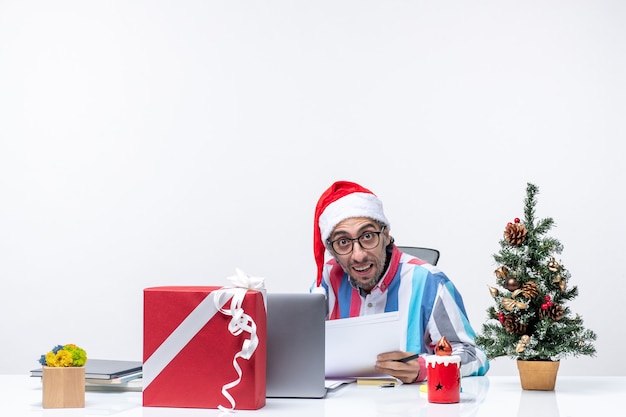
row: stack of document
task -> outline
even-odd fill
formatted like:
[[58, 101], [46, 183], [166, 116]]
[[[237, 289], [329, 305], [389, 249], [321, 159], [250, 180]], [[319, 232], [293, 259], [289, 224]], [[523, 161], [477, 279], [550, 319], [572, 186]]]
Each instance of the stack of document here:
[[326, 353], [325, 374], [327, 379], [358, 378], [369, 378], [390, 377], [376, 371], [375, 366], [377, 355], [386, 352], [404, 350], [401, 346], [401, 332], [399, 316], [397, 312], [379, 314], [335, 320], [326, 321]]
[[[100, 359], [88, 359], [85, 366], [85, 386], [87, 390], [95, 390], [99, 389], [108, 390], [141, 390], [142, 382], [142, 361], [136, 361], [114, 360]], [[31, 377], [42, 377], [42, 368], [31, 370]]]

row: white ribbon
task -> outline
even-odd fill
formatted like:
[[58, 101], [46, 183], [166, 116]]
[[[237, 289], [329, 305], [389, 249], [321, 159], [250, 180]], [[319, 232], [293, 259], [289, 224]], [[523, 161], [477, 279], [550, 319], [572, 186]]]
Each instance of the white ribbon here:
[[237, 268], [236, 269], [236, 275], [227, 278], [233, 285], [235, 287], [239, 288], [243, 288], [252, 290], [265, 291], [264, 278], [256, 277], [252, 277], [248, 275], [244, 272]]
[[[222, 411], [234, 411], [236, 402], [228, 390], [236, 386], [241, 382], [242, 376], [242, 370], [237, 361], [238, 358], [249, 360], [257, 348], [259, 341], [256, 330], [257, 326], [253, 319], [246, 313], [242, 307], [243, 300], [248, 289], [262, 291], [265, 304], [265, 292], [264, 279], [251, 277], [240, 270], [236, 269], [237, 276], [227, 278], [236, 288], [226, 288], [216, 291], [214, 299], [216, 309], [223, 314], [232, 317], [228, 327], [229, 332], [234, 336], [238, 336], [244, 332], [248, 332], [251, 338], [243, 340], [242, 349], [234, 355], [232, 363], [238, 377], [233, 381], [222, 386], [222, 393], [228, 400], [231, 406], [230, 408], [219, 405], [218, 408]], [[231, 299], [229, 308], [223, 308], [229, 299]]]

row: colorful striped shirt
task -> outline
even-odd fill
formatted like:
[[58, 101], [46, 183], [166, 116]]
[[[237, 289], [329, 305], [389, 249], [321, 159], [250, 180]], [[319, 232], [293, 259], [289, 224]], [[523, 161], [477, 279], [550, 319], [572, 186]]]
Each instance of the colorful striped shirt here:
[[462, 376], [485, 375], [489, 368], [489, 363], [484, 352], [474, 344], [475, 333], [469, 322], [461, 296], [449, 278], [438, 268], [412, 256], [399, 251], [394, 245], [388, 268], [381, 280], [368, 294], [363, 294], [351, 285], [348, 276], [333, 258], [324, 265], [322, 286], [327, 293], [330, 320], [396, 311], [406, 331], [401, 337], [401, 346], [406, 346], [406, 352], [434, 354], [434, 346], [444, 335], [452, 347], [454, 355], [460, 355], [462, 364], [461, 371]]

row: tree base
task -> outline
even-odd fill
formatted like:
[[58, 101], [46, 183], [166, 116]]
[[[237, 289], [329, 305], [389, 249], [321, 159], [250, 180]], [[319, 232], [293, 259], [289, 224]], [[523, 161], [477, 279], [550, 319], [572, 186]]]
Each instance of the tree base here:
[[517, 360], [517, 365], [519, 373], [522, 389], [527, 390], [532, 390], [553, 391], [555, 387], [558, 370], [560, 362], [558, 361], [533, 361]]

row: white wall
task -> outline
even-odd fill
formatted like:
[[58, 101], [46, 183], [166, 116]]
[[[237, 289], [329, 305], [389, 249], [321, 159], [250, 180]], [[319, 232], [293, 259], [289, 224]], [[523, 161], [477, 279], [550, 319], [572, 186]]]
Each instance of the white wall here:
[[[462, 291], [474, 328], [479, 329], [491, 300], [486, 287], [494, 283], [493, 260], [504, 225], [522, 212], [526, 181], [540, 186], [538, 217], [552, 216], [558, 225], [551, 233], [566, 246], [561, 258], [581, 293], [571, 306], [598, 335], [596, 358], [569, 358], [560, 365], [563, 375], [625, 375], [625, 361], [615, 361], [625, 337], [621, 305], [626, 292], [623, 263], [625, 170], [620, 142], [624, 137], [626, 3], [619, 1], [365, 1], [361, 0], [303, 1], [0, 1], [0, 281], [0, 373], [24, 373], [37, 366], [37, 357], [58, 343], [78, 343], [93, 357], [142, 358], [142, 288], [160, 285], [224, 285], [237, 266], [252, 275], [266, 277], [270, 291], [306, 291], [315, 275], [312, 247], [313, 209], [318, 196], [337, 178], [360, 182], [382, 197], [397, 243], [438, 247], [442, 253], [440, 265]], [[514, 361], [503, 357], [492, 362], [492, 375], [514, 374]]]

